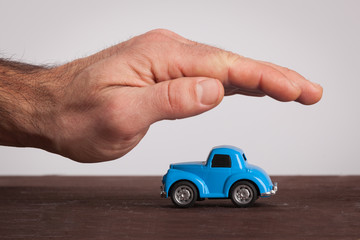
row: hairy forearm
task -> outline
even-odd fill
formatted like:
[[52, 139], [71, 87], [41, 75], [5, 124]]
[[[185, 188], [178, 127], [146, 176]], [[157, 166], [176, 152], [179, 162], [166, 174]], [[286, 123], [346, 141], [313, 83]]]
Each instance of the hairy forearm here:
[[[34, 147], [39, 148], [66, 156], [70, 155], [67, 150], [68, 146], [75, 143], [84, 134], [76, 135], [76, 131], [83, 128], [91, 118], [84, 117], [84, 112], [90, 111], [98, 105], [97, 101], [99, 100], [95, 93], [106, 85], [98, 85], [96, 76], [93, 80], [86, 72], [77, 82], [73, 80], [79, 75], [90, 65], [95, 61], [100, 61], [105, 56], [101, 52], [90, 57], [78, 59], [63, 65], [51, 67], [33, 65], [0, 59], [0, 145], [23, 147]], [[90, 133], [90, 130], [83, 130]]]
[[56, 101], [52, 89], [52, 82], [48, 80], [53, 77], [51, 69], [46, 67], [27, 64], [4, 60], [0, 59], [0, 145], [21, 146], [44, 147], [50, 143], [42, 128], [44, 121], [48, 121], [47, 116], [51, 115], [50, 111], [50, 106], [55, 105]]

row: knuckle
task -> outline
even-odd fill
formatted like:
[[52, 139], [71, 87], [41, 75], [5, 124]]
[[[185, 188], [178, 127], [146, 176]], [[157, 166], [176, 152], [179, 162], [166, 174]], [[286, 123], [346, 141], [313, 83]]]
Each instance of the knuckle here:
[[181, 36], [176, 33], [166, 29], [154, 29], [156, 30], [152, 30], [140, 36], [140, 38], [146, 41], [162, 42], [166, 42], [169, 41], [183, 43], [187, 44], [191, 44], [195, 43]]
[[162, 90], [166, 93], [163, 96], [165, 97], [165, 101], [167, 106], [165, 107], [167, 112], [171, 115], [177, 114], [175, 113], [181, 112], [183, 111], [185, 106], [184, 105], [182, 99], [181, 94], [179, 94], [179, 91], [176, 91], [176, 86], [175, 86], [173, 81], [168, 81], [166, 85], [165, 83], [163, 87], [164, 89]]
[[146, 40], [155, 41], [161, 41], [168, 40], [173, 33], [171, 31], [164, 29], [156, 29], [148, 32], [143, 35]]
[[286, 67], [282, 67], [282, 69], [285, 75], [286, 74], [293, 74], [296, 72]]
[[227, 65], [232, 66], [239, 62], [241, 62], [244, 58], [244, 57], [234, 53], [230, 51], [225, 51], [223, 52], [224, 60], [229, 64]]
[[171, 31], [166, 29], [158, 28], [159, 29], [155, 29], [148, 32], [148, 34], [153, 34], [166, 35], [170, 35], [174, 33]]
[[171, 81], [167, 84], [166, 95], [168, 104], [170, 112], [176, 112], [180, 107], [181, 109], [179, 99], [177, 98], [176, 93], [175, 91], [172, 91], [173, 82]]

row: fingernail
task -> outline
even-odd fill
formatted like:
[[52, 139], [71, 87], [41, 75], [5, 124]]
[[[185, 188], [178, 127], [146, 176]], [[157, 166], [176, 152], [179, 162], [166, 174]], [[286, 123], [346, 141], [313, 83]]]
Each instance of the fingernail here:
[[200, 81], [197, 85], [197, 95], [200, 100], [201, 103], [205, 105], [212, 105], [216, 103], [218, 101], [219, 97], [219, 86], [217, 80], [213, 79], [207, 79]]

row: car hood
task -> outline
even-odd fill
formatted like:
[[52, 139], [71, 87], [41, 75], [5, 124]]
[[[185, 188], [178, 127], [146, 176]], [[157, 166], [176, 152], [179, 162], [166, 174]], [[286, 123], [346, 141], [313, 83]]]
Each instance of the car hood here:
[[190, 169], [199, 168], [203, 167], [205, 164], [205, 162], [203, 161], [197, 161], [195, 162], [191, 162], [177, 163], [171, 164], [170, 167], [171, 169], [186, 170]]

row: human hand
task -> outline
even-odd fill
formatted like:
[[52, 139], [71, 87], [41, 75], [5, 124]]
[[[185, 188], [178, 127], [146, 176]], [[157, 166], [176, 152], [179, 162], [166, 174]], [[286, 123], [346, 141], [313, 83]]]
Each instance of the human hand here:
[[323, 88], [310, 82], [294, 71], [269, 63], [249, 59], [230, 52], [191, 41], [167, 30], [154, 30], [104, 50], [96, 54], [49, 70], [45, 74], [53, 83], [47, 88], [52, 99], [51, 104], [43, 104], [39, 102], [37, 128], [37, 135], [43, 135], [48, 142], [27, 144], [51, 151], [80, 162], [97, 162], [119, 158], [134, 148], [146, 133], [151, 124], [162, 119], [174, 119], [190, 117], [212, 109], [221, 102], [224, 95], [241, 94], [256, 96], [266, 95], [281, 101], [297, 101], [303, 104], [313, 104], [320, 100]]

